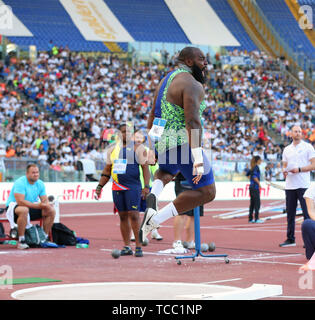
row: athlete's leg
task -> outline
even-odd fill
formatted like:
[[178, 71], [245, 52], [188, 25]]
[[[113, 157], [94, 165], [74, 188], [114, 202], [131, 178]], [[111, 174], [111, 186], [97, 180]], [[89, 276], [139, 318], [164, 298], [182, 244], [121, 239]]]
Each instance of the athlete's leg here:
[[[204, 171], [205, 173], [197, 184], [193, 184], [193, 163], [191, 157], [191, 153], [189, 153], [189, 163], [184, 163], [180, 162], [176, 167], [182, 174], [190, 185], [193, 190], [188, 190], [181, 193], [177, 196], [175, 200], [167, 205], [154, 216], [153, 220], [156, 224], [160, 224], [169, 218], [176, 215], [184, 213], [197, 207], [205, 204], [214, 200], [216, 193], [215, 183], [213, 173], [208, 159], [204, 156]], [[182, 153], [182, 151], [179, 147], [178, 154], [178, 158]]]
[[185, 226], [186, 236], [186, 240], [188, 243], [192, 243], [190, 242], [194, 241], [194, 216], [187, 216], [186, 224]]
[[[197, 185], [193, 183], [193, 164], [190, 149], [189, 152], [189, 163], [181, 163], [184, 161], [180, 161], [175, 167], [178, 171], [180, 171], [191, 186], [193, 190], [183, 192], [173, 201], [157, 212], [154, 209], [148, 208], [145, 214], [140, 230], [140, 238], [143, 239], [152, 229], [160, 227], [159, 225], [170, 218], [203, 205], [214, 200], [216, 193], [215, 183], [211, 166], [208, 159], [204, 156], [204, 171], [205, 173], [200, 180]], [[181, 149], [178, 147], [178, 155], [181, 154]], [[173, 170], [175, 166], [169, 165]]]
[[56, 213], [54, 208], [53, 205], [50, 205], [50, 207], [46, 209], [42, 209], [41, 211], [42, 211], [43, 224], [43, 228], [46, 234], [49, 235], [50, 232], [53, 225]]
[[[135, 237], [136, 247], [141, 247], [141, 242], [139, 239], [139, 230], [140, 226], [139, 213], [141, 202], [141, 189], [140, 187], [136, 187], [134, 188], [130, 188], [130, 190], [125, 191], [125, 202], [126, 210], [128, 211], [129, 221], [128, 223], [129, 227], [129, 241], [130, 239], [130, 232], [132, 228]], [[130, 227], [131, 224], [131, 228]]]
[[173, 203], [177, 210], [178, 214], [181, 214], [185, 212], [193, 209], [197, 207], [205, 204], [214, 200], [216, 193], [215, 183], [210, 184], [212, 185], [207, 185], [195, 190], [189, 190], [185, 191], [178, 195], [178, 196], [173, 202]]
[[158, 199], [165, 185], [169, 183], [177, 173], [178, 172], [177, 163], [177, 149], [171, 149], [173, 150], [168, 150], [164, 153], [157, 155], [158, 157], [159, 169], [155, 172], [154, 176], [154, 180], [152, 184], [151, 193], [152, 194], [154, 195], [156, 199]]
[[151, 192], [150, 193], [155, 195], [156, 199], [158, 199], [160, 195], [163, 190], [164, 186], [170, 182], [173, 178], [175, 175], [175, 174], [168, 172], [160, 168], [155, 172], [154, 176], [154, 180], [152, 184]]
[[135, 239], [136, 247], [141, 247], [141, 242], [139, 238], [140, 221], [139, 218], [139, 211], [130, 211], [128, 212], [131, 226], [131, 228], [133, 232]]
[[17, 218], [15, 222], [17, 223], [18, 229], [18, 233], [19, 237], [24, 237], [25, 233], [25, 229], [27, 224], [27, 219], [29, 211], [29, 208], [24, 206], [16, 206], [14, 212]]
[[130, 227], [128, 211], [126, 204], [126, 191], [119, 191], [113, 190], [112, 192], [114, 205], [117, 208], [120, 220], [120, 229], [123, 241], [125, 246], [130, 246], [130, 237], [131, 227]]
[[119, 211], [120, 223], [120, 229], [123, 240], [125, 246], [130, 246], [130, 232], [131, 230], [129, 222], [129, 216], [128, 211], [122, 211], [124, 212]]
[[182, 234], [185, 226], [186, 216], [184, 215], [180, 216], [176, 216], [174, 219], [174, 241], [182, 240]]

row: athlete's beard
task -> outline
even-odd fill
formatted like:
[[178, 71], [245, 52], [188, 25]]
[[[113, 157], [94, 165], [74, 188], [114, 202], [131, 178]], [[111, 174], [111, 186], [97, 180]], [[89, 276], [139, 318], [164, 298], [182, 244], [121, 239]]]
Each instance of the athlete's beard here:
[[199, 82], [203, 84], [205, 83], [205, 80], [202, 69], [201, 69], [195, 64], [193, 64], [192, 69], [191, 67], [193, 77]]

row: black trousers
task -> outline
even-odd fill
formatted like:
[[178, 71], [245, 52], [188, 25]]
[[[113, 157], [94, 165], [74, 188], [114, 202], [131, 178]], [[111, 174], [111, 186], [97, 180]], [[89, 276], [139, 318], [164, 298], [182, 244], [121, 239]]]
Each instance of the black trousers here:
[[260, 198], [260, 191], [259, 189], [251, 188], [251, 187], [249, 188], [250, 194], [250, 198], [249, 217], [249, 221], [253, 220], [253, 214], [255, 210], [255, 220], [258, 220], [259, 218], [259, 212], [261, 203]]
[[300, 189], [289, 190], [285, 190], [286, 196], [286, 200], [287, 222], [287, 239], [293, 241], [295, 241], [295, 221], [297, 205], [297, 203], [298, 199], [303, 213], [304, 219], [309, 219], [309, 216], [305, 200], [303, 196], [307, 188], [298, 188]]

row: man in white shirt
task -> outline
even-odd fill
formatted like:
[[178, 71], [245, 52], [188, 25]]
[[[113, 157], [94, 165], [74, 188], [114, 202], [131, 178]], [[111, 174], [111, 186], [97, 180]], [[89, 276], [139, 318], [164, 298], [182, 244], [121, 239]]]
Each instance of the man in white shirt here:
[[300, 126], [296, 125], [291, 128], [291, 136], [293, 141], [291, 144], [284, 148], [282, 156], [283, 166], [283, 171], [285, 179], [286, 206], [287, 214], [287, 240], [280, 244], [280, 247], [295, 246], [295, 221], [297, 202], [299, 200], [303, 213], [304, 219], [310, 218], [309, 217], [304, 197], [303, 196], [306, 190], [310, 185], [310, 171], [315, 170], [315, 151], [312, 145], [302, 140], [302, 131]]
[[310, 218], [305, 220], [302, 225], [302, 235], [305, 247], [306, 259], [310, 260], [315, 251], [315, 185], [313, 185], [309, 188], [308, 188], [304, 195], [308, 211]]

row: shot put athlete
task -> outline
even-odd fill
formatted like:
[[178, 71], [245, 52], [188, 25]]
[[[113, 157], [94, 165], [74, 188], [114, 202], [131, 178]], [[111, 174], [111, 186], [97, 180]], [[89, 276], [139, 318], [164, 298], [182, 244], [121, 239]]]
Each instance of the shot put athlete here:
[[[201, 144], [202, 132], [201, 116], [206, 106], [204, 100], [205, 93], [203, 88], [204, 78], [204, 71], [207, 65], [205, 54], [198, 48], [192, 47], [186, 47], [178, 55], [178, 68], [168, 74], [159, 84], [155, 94], [153, 107], [149, 116], [147, 126], [150, 140], [154, 142], [155, 152], [160, 167], [155, 173], [151, 191], [147, 198], [147, 206], [139, 233], [141, 240], [145, 239], [147, 234], [168, 219], [214, 200], [216, 191], [212, 169], [208, 160], [203, 152]], [[165, 185], [170, 182], [179, 170], [191, 186], [192, 190], [183, 192], [173, 201], [157, 212], [157, 200]], [[152, 147], [149, 154], [149, 160], [153, 161], [153, 152]]]

